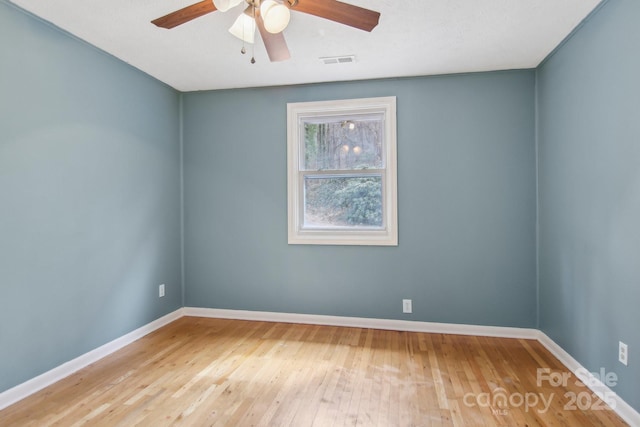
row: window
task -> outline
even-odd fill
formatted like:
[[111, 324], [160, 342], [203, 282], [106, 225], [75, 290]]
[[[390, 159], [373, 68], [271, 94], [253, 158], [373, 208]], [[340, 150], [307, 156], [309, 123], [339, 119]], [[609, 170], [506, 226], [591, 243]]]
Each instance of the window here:
[[397, 245], [396, 126], [396, 97], [297, 103], [288, 103], [288, 244], [375, 245]]

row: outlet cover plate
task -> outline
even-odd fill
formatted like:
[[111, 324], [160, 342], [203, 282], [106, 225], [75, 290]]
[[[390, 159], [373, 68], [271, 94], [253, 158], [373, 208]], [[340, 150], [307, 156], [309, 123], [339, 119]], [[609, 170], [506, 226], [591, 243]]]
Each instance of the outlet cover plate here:
[[628, 348], [627, 344], [626, 344], [621, 341], [619, 341], [619, 361], [626, 366], [628, 365]]
[[412, 313], [412, 300], [410, 299], [403, 299], [403, 313]]

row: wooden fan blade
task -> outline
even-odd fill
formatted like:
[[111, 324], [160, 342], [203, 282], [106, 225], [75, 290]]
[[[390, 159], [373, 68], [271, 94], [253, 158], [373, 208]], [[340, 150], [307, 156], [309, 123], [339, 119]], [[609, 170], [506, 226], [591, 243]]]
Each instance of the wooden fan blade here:
[[290, 53], [282, 32], [275, 34], [268, 32], [264, 26], [264, 22], [261, 16], [258, 13], [255, 18], [257, 26], [271, 62], [275, 62], [284, 61], [290, 59]]
[[159, 27], [170, 29], [216, 10], [216, 8], [212, 0], [203, 0], [203, 1], [181, 9], [164, 16], [151, 21], [154, 24]]
[[313, 15], [366, 31], [370, 32], [379, 24], [380, 13], [367, 9], [335, 0], [297, 0], [289, 0], [284, 3], [293, 10]]

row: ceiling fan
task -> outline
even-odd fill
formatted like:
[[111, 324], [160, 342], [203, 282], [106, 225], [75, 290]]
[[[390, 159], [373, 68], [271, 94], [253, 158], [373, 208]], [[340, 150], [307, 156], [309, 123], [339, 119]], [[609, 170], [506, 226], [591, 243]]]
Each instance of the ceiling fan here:
[[[282, 32], [289, 23], [290, 15], [290, 10], [305, 13], [333, 21], [362, 30], [370, 32], [377, 26], [381, 13], [335, 0], [283, 0], [282, 2], [273, 0], [204, 0], [168, 14], [151, 22], [159, 27], [170, 29], [217, 10], [224, 12], [238, 5], [244, 1], [247, 5], [243, 11], [229, 30], [233, 35], [248, 43], [253, 43], [256, 26], [257, 26], [271, 62], [288, 60], [291, 56]], [[252, 58], [250, 62], [254, 63], [256, 59]], [[245, 53], [244, 44], [241, 52]]]

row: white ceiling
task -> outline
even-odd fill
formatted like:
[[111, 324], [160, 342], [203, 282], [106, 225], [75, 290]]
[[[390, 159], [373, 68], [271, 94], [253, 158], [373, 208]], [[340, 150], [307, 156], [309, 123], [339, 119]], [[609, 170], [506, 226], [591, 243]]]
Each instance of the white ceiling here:
[[[370, 33], [294, 11], [289, 26], [284, 33], [293, 58], [287, 62], [270, 63], [257, 32], [255, 48], [256, 64], [250, 64], [251, 46], [247, 55], [240, 55], [241, 42], [227, 31], [242, 9], [242, 5], [224, 13], [216, 11], [170, 30], [158, 28], [149, 21], [199, 1], [195, 0], [11, 0], [17, 5], [181, 91], [280, 85], [393, 77], [534, 68], [599, 4], [600, 0], [343, 0], [349, 3], [381, 12], [380, 24]], [[356, 63], [324, 65], [319, 57], [356, 55]]]

